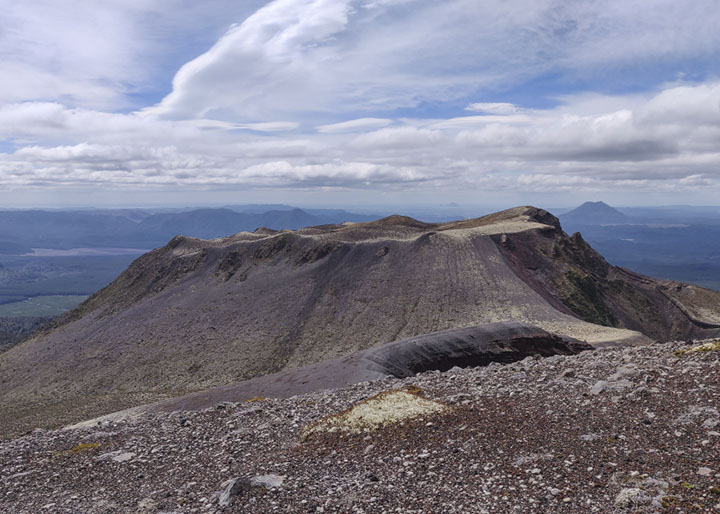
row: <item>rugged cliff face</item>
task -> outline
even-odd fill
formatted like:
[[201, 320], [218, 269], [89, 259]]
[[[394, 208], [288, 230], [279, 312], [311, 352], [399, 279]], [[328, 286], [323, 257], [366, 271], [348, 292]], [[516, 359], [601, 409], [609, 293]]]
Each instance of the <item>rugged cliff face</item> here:
[[709, 337], [719, 332], [717, 322], [720, 294], [704, 290], [692, 295], [687, 286], [658, 282], [610, 266], [577, 236], [567, 237], [554, 216], [536, 208], [520, 207], [482, 218], [442, 224], [428, 224], [397, 215], [374, 222], [314, 227], [292, 232], [262, 230], [209, 241], [177, 237], [166, 246], [140, 257], [114, 282], [39, 335], [0, 355], [0, 400], [5, 405], [0, 433], [38, 424], [59, 424], [146, 402], [234, 382], [332, 358], [402, 339], [432, 332], [502, 321], [520, 321], [594, 344], [622, 344], [678, 337]]
[[494, 236], [504, 257], [518, 276], [561, 311], [568, 310], [585, 321], [611, 327], [620, 327], [640, 332], [657, 341], [684, 340], [714, 336], [720, 329], [720, 319], [717, 314], [720, 309], [720, 293], [695, 286], [650, 278], [609, 264], [584, 241], [579, 232], [569, 237], [561, 232], [548, 237], [546, 233], [526, 231], [498, 237]]

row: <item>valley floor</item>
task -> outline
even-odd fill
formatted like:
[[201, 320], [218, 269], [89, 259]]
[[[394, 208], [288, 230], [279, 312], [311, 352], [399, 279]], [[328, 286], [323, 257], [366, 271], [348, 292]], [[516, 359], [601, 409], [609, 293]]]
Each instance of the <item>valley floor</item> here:
[[[510, 365], [426, 373], [405, 380], [388, 379], [286, 399], [267, 399], [223, 404], [206, 411], [146, 414], [134, 420], [63, 431], [36, 431], [21, 438], [0, 442], [0, 511], [11, 513], [183, 513], [188, 512], [289, 513], [512, 513], [720, 512], [720, 352], [717, 343], [704, 346], [705, 352], [679, 342], [632, 348], [599, 350], [572, 357], [529, 358]], [[443, 412], [359, 434], [315, 432], [303, 438], [303, 427], [381, 392], [408, 388], [413, 393], [451, 406]], [[228, 487], [228, 479], [257, 477], [253, 485]]]

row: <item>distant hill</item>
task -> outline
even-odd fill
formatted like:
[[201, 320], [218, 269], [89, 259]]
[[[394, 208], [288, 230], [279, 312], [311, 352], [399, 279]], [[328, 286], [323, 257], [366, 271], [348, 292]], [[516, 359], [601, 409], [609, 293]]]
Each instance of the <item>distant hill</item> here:
[[138, 233], [152, 234], [154, 239], [167, 239], [179, 234], [189, 235], [206, 239], [227, 236], [240, 231], [253, 230], [253, 226], [262, 215], [239, 213], [229, 209], [199, 209], [180, 213], [167, 213], [155, 214], [141, 221], [137, 228]]
[[601, 201], [595, 202], [586, 202], [575, 209], [559, 216], [562, 221], [576, 224], [593, 225], [624, 223], [629, 223], [629, 217], [622, 213], [616, 209]]
[[279, 211], [277, 210], [290, 211], [296, 208], [285, 204], [242, 204], [240, 205], [229, 205], [223, 206], [223, 208], [232, 210], [237, 212], [261, 214], [270, 211]]
[[0, 239], [3, 243], [3, 249], [7, 249], [10, 242], [21, 247], [38, 247], [64, 249], [81, 247], [120, 246], [138, 228], [136, 223], [124, 217], [90, 212], [76, 212], [28, 210], [26, 211], [0, 211]]
[[152, 215], [138, 223], [138, 232], [152, 236], [162, 244], [176, 235], [182, 235], [206, 239], [222, 237], [245, 231], [251, 232], [261, 227], [277, 230], [294, 230], [311, 226], [342, 223], [348, 221], [368, 221], [375, 218], [371, 216], [353, 214], [345, 211], [323, 211], [319, 214], [311, 214], [299, 208], [266, 211], [262, 213], [242, 212], [227, 208], [200, 209], [177, 213], [164, 213]]
[[236, 382], [350, 354], [398, 340], [438, 331], [504, 321], [526, 322], [551, 332], [600, 346], [720, 335], [720, 293], [640, 276], [610, 265], [578, 235], [567, 236], [554, 216], [534, 207], [519, 207], [480, 218], [446, 223], [425, 223], [400, 215], [365, 223], [327, 225], [292, 231], [259, 230], [212, 241], [178, 236], [163, 247], [141, 256], [113, 283], [38, 334], [0, 355], [0, 433], [26, 429], [36, 424], [61, 424], [164, 398]]
[[145, 211], [121, 210], [49, 211], [36, 210], [16, 211], [0, 211], [0, 255], [16, 255], [30, 252], [32, 248], [68, 249], [75, 248], [97, 248], [101, 247], [149, 249], [164, 245], [169, 239], [180, 234], [192, 237], [209, 238], [225, 237], [243, 231], [252, 231], [262, 226], [276, 230], [304, 228], [308, 226], [373, 220], [375, 216], [362, 215], [340, 210], [317, 210], [312, 213], [296, 208], [281, 209], [256, 212], [261, 206], [250, 206], [248, 211], [240, 212], [235, 208], [214, 208], [183, 210], [171, 212], [149, 213]]
[[13, 242], [0, 241], [0, 255], [20, 255], [25, 254], [31, 252], [31, 248], [17, 243]]

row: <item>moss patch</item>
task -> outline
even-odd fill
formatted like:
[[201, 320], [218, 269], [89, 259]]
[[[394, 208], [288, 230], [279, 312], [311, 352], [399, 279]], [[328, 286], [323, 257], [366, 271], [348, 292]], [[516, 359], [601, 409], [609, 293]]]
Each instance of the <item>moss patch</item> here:
[[100, 447], [100, 443], [81, 443], [69, 450], [69, 454], [82, 453], [94, 450]]
[[605, 303], [603, 292], [600, 285], [590, 276], [574, 271], [568, 271], [555, 282], [556, 289], [559, 293], [563, 303], [584, 320], [596, 324], [613, 327], [618, 326], [617, 320]]
[[682, 356], [687, 354], [703, 352], [720, 351], [720, 341], [712, 341], [684, 350], [678, 350], [673, 353], [677, 356]]
[[101, 446], [100, 443], [81, 443], [70, 449], [65, 451], [56, 452], [55, 455], [57, 457], [62, 457], [74, 455], [80, 455], [92, 452], [96, 450]]

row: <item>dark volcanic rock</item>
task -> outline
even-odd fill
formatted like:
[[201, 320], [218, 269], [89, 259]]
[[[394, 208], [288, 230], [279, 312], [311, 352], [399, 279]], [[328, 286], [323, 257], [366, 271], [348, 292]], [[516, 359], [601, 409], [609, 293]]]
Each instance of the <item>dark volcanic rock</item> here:
[[532, 355], [537, 355], [545, 357], [558, 354], [569, 355], [592, 349], [591, 345], [580, 341], [555, 335], [533, 326], [516, 322], [494, 323], [460, 329], [454, 329], [423, 335], [392, 343], [360, 353], [362, 361], [370, 363], [367, 367], [385, 375], [401, 378], [432, 370], [446, 371], [454, 367], [486, 366], [492, 362], [507, 363], [516, 361]]
[[266, 476], [257, 476], [250, 478], [239, 477], [231, 480], [227, 485], [220, 496], [218, 502], [220, 506], [229, 506], [234, 502], [237, 496], [241, 496], [253, 493], [254, 489], [266, 490], [281, 487], [284, 481], [284, 477], [280, 477], [276, 475], [268, 475]]

